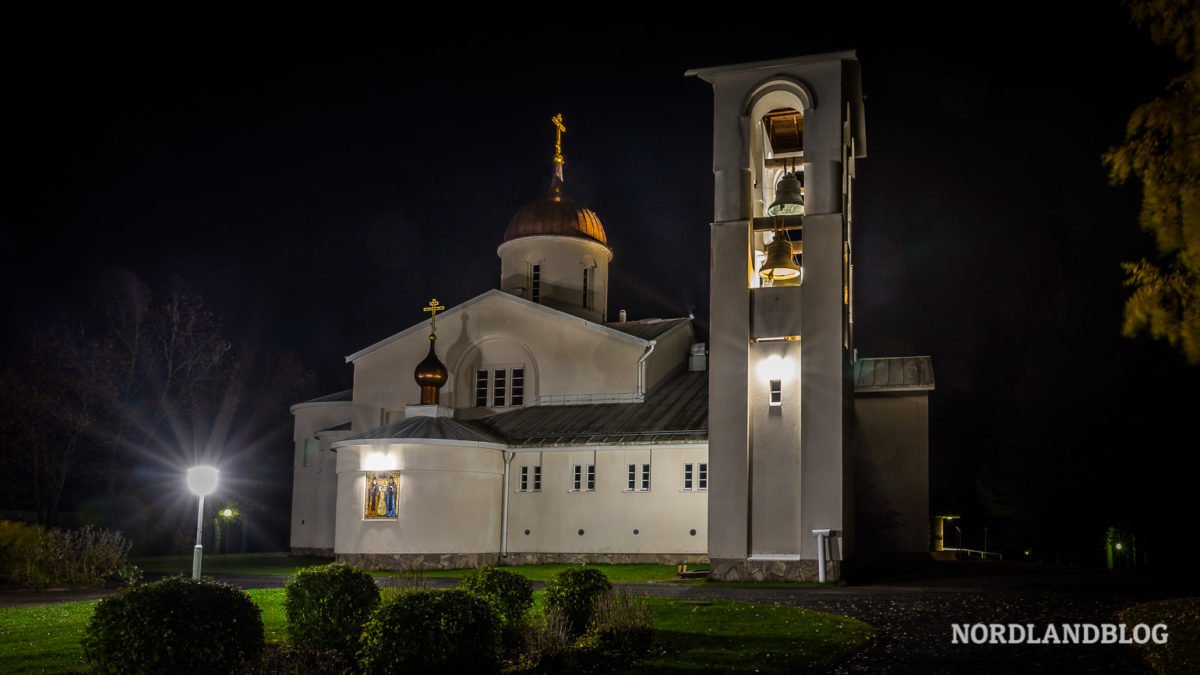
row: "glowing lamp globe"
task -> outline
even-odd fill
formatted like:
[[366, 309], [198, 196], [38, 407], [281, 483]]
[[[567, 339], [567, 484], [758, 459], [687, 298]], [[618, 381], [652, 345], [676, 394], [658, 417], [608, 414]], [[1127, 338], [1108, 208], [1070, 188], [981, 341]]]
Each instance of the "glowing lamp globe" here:
[[217, 487], [219, 471], [215, 468], [210, 466], [199, 466], [188, 469], [187, 474], [187, 483], [190, 490], [195, 494], [202, 497], [211, 494]]

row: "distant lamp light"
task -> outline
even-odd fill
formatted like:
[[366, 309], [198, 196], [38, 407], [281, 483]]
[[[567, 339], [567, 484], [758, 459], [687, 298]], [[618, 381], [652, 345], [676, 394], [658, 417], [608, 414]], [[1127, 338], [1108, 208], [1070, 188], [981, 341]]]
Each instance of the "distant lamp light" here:
[[203, 549], [202, 540], [204, 505], [204, 498], [216, 490], [218, 482], [219, 472], [216, 468], [209, 466], [198, 466], [188, 469], [186, 481], [190, 490], [198, 496], [198, 511], [196, 537], [193, 559], [193, 579], [200, 580]]
[[228, 507], [221, 511], [221, 515], [226, 518], [232, 518], [234, 514], [233, 509]]
[[1123, 549], [1123, 545], [1120, 541], [1115, 544], [1115, 548], [1118, 552], [1119, 551]]
[[795, 171], [785, 174], [776, 185], [776, 199], [767, 209], [767, 216], [780, 216], [803, 215], [805, 211], [801, 183]]
[[782, 232], [777, 232], [775, 237], [765, 248], [765, 260], [759, 270], [760, 277], [771, 280], [785, 280], [794, 279], [800, 276], [801, 272], [800, 266], [796, 263], [792, 244]]

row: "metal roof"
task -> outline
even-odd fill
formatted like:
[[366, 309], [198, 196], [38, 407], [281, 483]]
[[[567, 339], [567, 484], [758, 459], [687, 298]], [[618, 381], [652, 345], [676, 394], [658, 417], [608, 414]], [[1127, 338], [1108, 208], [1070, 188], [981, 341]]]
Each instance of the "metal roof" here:
[[854, 381], [856, 393], [899, 391], [929, 391], [935, 388], [934, 376], [931, 356], [911, 356], [907, 357], [873, 358], [857, 360], [854, 365]]
[[447, 417], [416, 416], [351, 436], [335, 444], [334, 447], [368, 444], [356, 441], [421, 440], [433, 440], [456, 441], [473, 443], [504, 444], [505, 441], [477, 422], [460, 420]]
[[653, 340], [679, 325], [689, 322], [689, 318], [674, 318], [666, 319], [655, 318], [635, 321], [617, 322], [611, 322], [604, 325], [610, 328], [644, 340]]
[[505, 437], [511, 447], [541, 447], [597, 445], [655, 444], [705, 442], [708, 437], [708, 372], [682, 372], [648, 393], [643, 403], [628, 403], [529, 407], [484, 418], [480, 421], [497, 434]]

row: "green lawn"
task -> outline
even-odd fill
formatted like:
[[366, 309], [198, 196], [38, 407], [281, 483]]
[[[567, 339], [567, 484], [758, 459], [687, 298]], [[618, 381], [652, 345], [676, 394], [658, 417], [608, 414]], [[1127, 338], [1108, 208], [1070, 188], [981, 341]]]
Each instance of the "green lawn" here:
[[1200, 673], [1200, 597], [1156, 601], [1132, 606], [1121, 613], [1121, 621], [1131, 626], [1137, 624], [1166, 624], [1168, 632], [1167, 644], [1161, 645], [1152, 642], [1138, 647], [1146, 660], [1159, 674], [1176, 673]]
[[[764, 672], [823, 671], [866, 645], [874, 631], [866, 624], [848, 618], [792, 607], [725, 601], [701, 602], [649, 597], [665, 653], [622, 672], [647, 673]], [[86, 671], [79, 642], [95, 605], [95, 600], [25, 607], [0, 608], [0, 673], [56, 673]], [[286, 641], [286, 620], [283, 610], [283, 589], [248, 590], [261, 609], [268, 642]]]
[[87, 671], [87, 666], [83, 659], [80, 642], [95, 605], [95, 600], [0, 609], [0, 673], [68, 672]]
[[731, 601], [715, 601], [698, 604], [694, 601], [654, 598], [649, 601], [655, 616], [655, 625], [660, 640], [668, 650], [666, 655], [647, 660], [626, 673], [698, 673], [825, 672], [865, 646], [874, 636], [874, 627], [850, 618], [794, 607]]

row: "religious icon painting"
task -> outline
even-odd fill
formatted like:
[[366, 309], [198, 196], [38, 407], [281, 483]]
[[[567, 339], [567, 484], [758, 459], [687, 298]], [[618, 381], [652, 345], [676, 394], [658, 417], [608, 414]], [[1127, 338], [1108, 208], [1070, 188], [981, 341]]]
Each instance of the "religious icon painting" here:
[[399, 487], [399, 472], [384, 472], [380, 473], [370, 472], [367, 475], [364, 514], [364, 519], [393, 519], [397, 517], [397, 507]]

